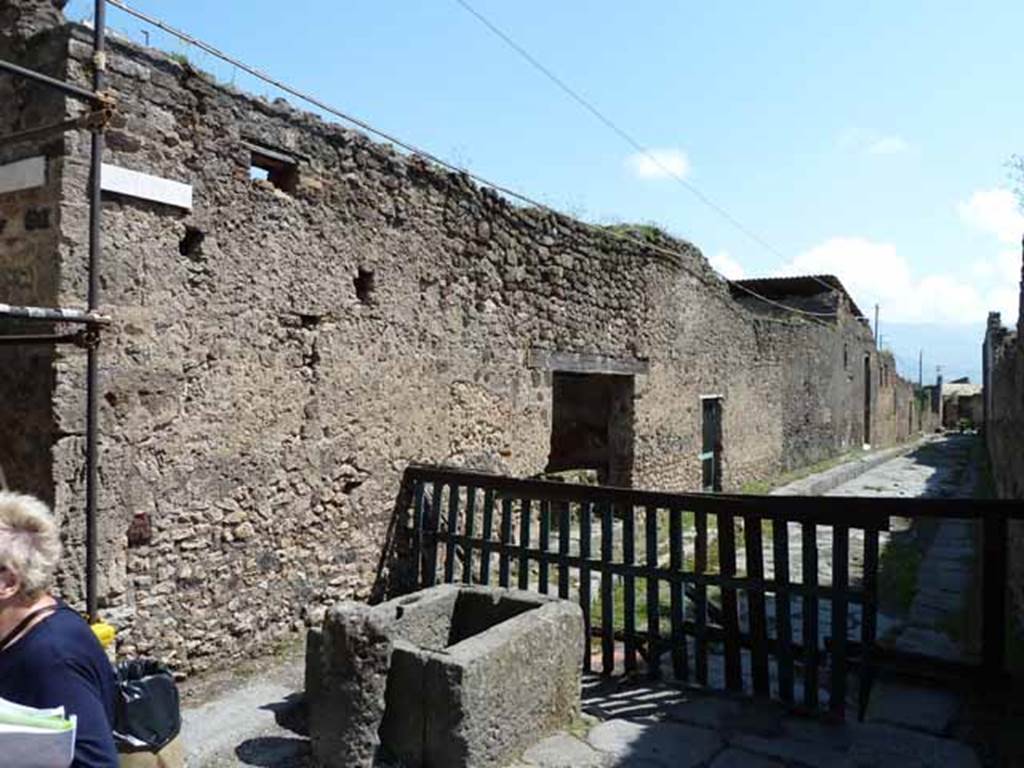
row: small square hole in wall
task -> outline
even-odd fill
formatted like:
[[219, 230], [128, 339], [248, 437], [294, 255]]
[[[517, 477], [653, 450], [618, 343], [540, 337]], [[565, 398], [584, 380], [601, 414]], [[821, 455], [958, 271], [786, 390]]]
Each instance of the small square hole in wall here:
[[185, 234], [179, 242], [179, 251], [182, 256], [195, 257], [200, 253], [200, 249], [205, 238], [205, 234], [201, 229], [191, 226], [186, 226]]
[[283, 154], [269, 150], [262, 150], [250, 145], [250, 157], [249, 176], [251, 180], [256, 180], [268, 181], [279, 189], [287, 193], [292, 194], [296, 191], [298, 183], [298, 166], [295, 160]]
[[373, 295], [375, 291], [375, 276], [374, 271], [360, 267], [353, 281], [357, 298], [362, 304], [370, 304], [374, 303]]

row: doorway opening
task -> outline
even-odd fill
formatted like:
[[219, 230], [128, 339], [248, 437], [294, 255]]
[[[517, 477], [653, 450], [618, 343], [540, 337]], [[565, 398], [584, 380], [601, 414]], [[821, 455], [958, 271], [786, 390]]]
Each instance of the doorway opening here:
[[702, 447], [699, 455], [702, 469], [702, 489], [706, 492], [720, 492], [722, 488], [722, 453], [723, 449], [722, 428], [722, 398], [718, 396], [706, 396], [701, 398], [702, 410]]
[[593, 470], [598, 484], [631, 487], [634, 458], [634, 377], [630, 375], [596, 374], [555, 371], [552, 375], [553, 402], [551, 444], [546, 472], [563, 472], [571, 470]]
[[871, 446], [871, 401], [872, 397], [871, 388], [871, 376], [870, 355], [864, 355], [864, 398], [863, 441], [865, 449]]

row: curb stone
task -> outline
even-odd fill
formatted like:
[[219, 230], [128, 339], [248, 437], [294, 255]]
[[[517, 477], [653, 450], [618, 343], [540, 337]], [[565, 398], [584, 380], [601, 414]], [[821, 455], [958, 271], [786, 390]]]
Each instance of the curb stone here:
[[922, 439], [911, 443], [884, 450], [854, 459], [822, 472], [805, 477], [770, 491], [770, 495], [790, 496], [795, 495], [817, 496], [822, 495], [886, 462], [907, 454], [927, 443], [927, 439]]

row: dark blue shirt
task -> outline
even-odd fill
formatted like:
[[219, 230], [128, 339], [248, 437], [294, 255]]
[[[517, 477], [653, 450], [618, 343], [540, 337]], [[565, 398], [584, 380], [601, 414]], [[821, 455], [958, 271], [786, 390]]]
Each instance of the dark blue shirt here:
[[77, 730], [73, 768], [118, 768], [118, 759], [112, 735], [115, 677], [113, 669], [97, 639], [85, 621], [64, 603], [60, 601], [58, 611], [37, 624], [17, 642], [0, 653], [0, 696], [13, 702], [34, 707], [64, 706], [66, 713], [77, 715]]

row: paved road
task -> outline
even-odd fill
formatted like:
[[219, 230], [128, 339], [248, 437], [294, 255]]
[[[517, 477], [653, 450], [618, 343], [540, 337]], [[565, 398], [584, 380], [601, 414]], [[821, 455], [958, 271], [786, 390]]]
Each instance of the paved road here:
[[[978, 765], [972, 753], [961, 745], [940, 737], [956, 712], [957, 702], [941, 692], [924, 692], [877, 682], [868, 725], [850, 724], [834, 732], [778, 715], [750, 714], [735, 708], [746, 706], [719, 698], [699, 700], [687, 694], [678, 702], [679, 692], [668, 688], [636, 689], [628, 693], [597, 689], [588, 695], [584, 708], [597, 717], [585, 737], [561, 732], [527, 752], [519, 766], [601, 766], [778, 766], [795, 763], [817, 765]], [[184, 734], [192, 766], [306, 766], [309, 753], [296, 693], [301, 687], [301, 659], [280, 660], [245, 680], [226, 680], [225, 690], [203, 698], [204, 703], [186, 708]], [[920, 569], [918, 591], [907, 618], [881, 617], [878, 632], [891, 631], [903, 647], [939, 655], [956, 655], [961, 651], [944, 633], [948, 617], [962, 611], [974, 542], [970, 529], [953, 521], [937, 527]], [[937, 439], [908, 456], [893, 459], [834, 489], [830, 495], [925, 497], [971, 495], [975, 480], [970, 465], [970, 438]], [[822, 584], [831, 581], [831, 532], [821, 527], [817, 541]], [[853, 531], [850, 544], [852, 579], [860, 577], [863, 537]], [[791, 579], [800, 580], [800, 530], [791, 527]], [[621, 707], [626, 702], [673, 704], [671, 711], [639, 713]], [[830, 631], [829, 605], [824, 601], [820, 623], [823, 634]], [[711, 679], [723, 677], [718, 655], [711, 656]], [[851, 609], [851, 636], [859, 629], [859, 615]], [[799, 638], [799, 605], [795, 606], [793, 627]], [[766, 550], [766, 573], [772, 574], [771, 547]], [[908, 726], [912, 732], [891, 727]]]
[[[908, 617], [881, 614], [878, 625], [878, 636], [896, 636], [899, 647], [927, 654], [954, 658], [963, 654], [957, 642], [948, 636], [951, 627], [957, 625], [965, 607], [964, 600], [970, 586], [974, 563], [974, 534], [971, 523], [952, 520], [942, 522], [930, 534], [932, 538], [919, 569], [916, 592]], [[956, 436], [934, 438], [906, 455], [891, 459], [828, 492], [826, 496], [927, 498], [972, 496], [978, 481], [972, 449], [977, 436]], [[818, 583], [830, 585], [832, 578], [832, 528], [819, 527], [817, 533]], [[856, 584], [863, 576], [864, 531], [851, 528], [849, 540], [849, 566], [851, 583]], [[790, 580], [802, 582], [802, 538], [800, 526], [789, 524]], [[884, 551], [893, 536], [907, 531], [912, 521], [892, 520], [892, 531], [880, 533], [880, 548]], [[822, 601], [819, 622], [820, 639], [831, 633], [831, 612], [829, 602]], [[862, 619], [858, 606], [851, 606], [848, 622], [850, 637], [857, 637]], [[773, 552], [769, 547], [764, 553], [766, 574], [774, 574]], [[799, 637], [800, 606], [795, 604], [793, 612], [795, 634]], [[738, 553], [738, 567], [745, 568], [743, 551]], [[923, 532], [911, 532], [920, 538]], [[773, 606], [769, 603], [770, 620]]]
[[[873, 686], [866, 724], [850, 723], [832, 728], [749, 709], [757, 705], [718, 698], [702, 700], [686, 693], [681, 704], [669, 700], [664, 689], [642, 690], [632, 699], [620, 693], [592, 697], [584, 707], [602, 721], [582, 737], [559, 734], [528, 750], [519, 766], [550, 768], [565, 766], [723, 766], [843, 765], [944, 766], [979, 766], [972, 749], [945, 738], [961, 707], [957, 696], [949, 692], [882, 680]], [[946, 633], [954, 618], [963, 613], [975, 556], [973, 531], [967, 523], [945, 520], [929, 532], [929, 542], [918, 572], [917, 591], [906, 617], [880, 616], [879, 634], [889, 633], [901, 648], [938, 656], [960, 656], [963, 649]], [[909, 454], [888, 461], [833, 489], [827, 495], [869, 497], [972, 497], [977, 477], [972, 462], [972, 437], [937, 438]], [[818, 529], [819, 583], [831, 583], [831, 529]], [[791, 578], [799, 582], [802, 544], [799, 526], [789, 527]], [[851, 578], [861, 577], [864, 533], [853, 530], [850, 539]], [[819, 625], [823, 635], [830, 632], [830, 606], [823, 600]], [[860, 615], [851, 609], [849, 629], [853, 637], [859, 630]], [[895, 531], [914, 536], [907, 521], [893, 521]], [[767, 574], [773, 573], [770, 548], [765, 553]], [[793, 626], [799, 635], [799, 606], [795, 606]], [[882, 534], [880, 545], [888, 546], [890, 534]], [[712, 658], [712, 678], [721, 675]]]
[[981, 765], [971, 748], [957, 741], [880, 722], [827, 725], [806, 717], [791, 716], [782, 705], [654, 684], [610, 681], [585, 685], [583, 708], [590, 722], [572, 734], [562, 732], [534, 744], [512, 768], [785, 768], [789, 766], [912, 768], [977, 768]]
[[[896, 628], [895, 644], [902, 649], [946, 658], [961, 658], [965, 652], [955, 629], [961, 624], [970, 592], [976, 560], [976, 523], [956, 520], [942, 520], [930, 531], [916, 530], [918, 540], [929, 538], [918, 572], [916, 591], [905, 621]], [[979, 437], [956, 435], [935, 439], [908, 455], [888, 462], [837, 488], [830, 495], [857, 496], [900, 496], [924, 498], [971, 498], [979, 485], [974, 449]]]

